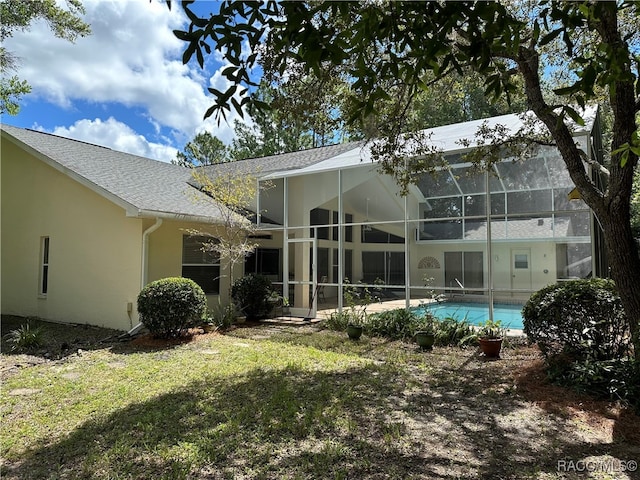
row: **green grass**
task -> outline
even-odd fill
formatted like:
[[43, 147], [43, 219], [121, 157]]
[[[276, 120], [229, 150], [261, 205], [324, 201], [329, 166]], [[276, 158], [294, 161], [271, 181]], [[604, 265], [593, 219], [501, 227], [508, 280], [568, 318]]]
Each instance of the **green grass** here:
[[[273, 331], [246, 328], [229, 335], [160, 350], [139, 350], [115, 347], [94, 350], [21, 370], [4, 381], [2, 389], [2, 477], [10, 479], [70, 479], [327, 478], [453, 478], [473, 476], [503, 478], [550, 478], [532, 473], [522, 477], [518, 472], [555, 472], [555, 462], [563, 450], [579, 452], [581, 442], [565, 432], [568, 420], [536, 410], [515, 394], [508, 370], [519, 361], [516, 353], [502, 362], [481, 362], [472, 351], [442, 349], [426, 354], [409, 345], [367, 338], [355, 343], [334, 332], [305, 330]], [[518, 431], [512, 418], [520, 418], [527, 430]], [[552, 443], [559, 451], [551, 456], [544, 448]], [[517, 453], [522, 469], [508, 460]], [[17, 394], [27, 388], [31, 394]]]

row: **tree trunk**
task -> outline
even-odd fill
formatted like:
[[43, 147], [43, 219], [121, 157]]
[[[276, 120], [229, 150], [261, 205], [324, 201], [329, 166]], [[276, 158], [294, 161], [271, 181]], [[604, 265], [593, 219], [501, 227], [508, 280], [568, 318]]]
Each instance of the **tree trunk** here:
[[628, 216], [619, 210], [611, 210], [602, 223], [604, 236], [610, 269], [610, 275], [615, 282], [629, 322], [634, 348], [636, 355], [640, 350], [640, 257], [637, 245], [633, 237]]
[[[525, 82], [525, 91], [529, 105], [536, 115], [547, 127], [556, 143], [573, 181], [585, 202], [594, 212], [598, 218], [602, 227], [610, 268], [610, 276], [615, 281], [628, 321], [635, 353], [640, 352], [640, 259], [637, 245], [633, 236], [630, 223], [630, 204], [633, 170], [638, 160], [632, 153], [626, 166], [622, 168], [619, 158], [613, 157], [610, 167], [609, 186], [603, 193], [592, 181], [570, 130], [545, 102], [540, 88], [539, 59], [537, 52], [521, 47], [518, 60], [518, 66]], [[615, 92], [611, 98], [614, 117], [612, 151], [614, 151], [626, 142], [630, 142], [632, 132], [637, 128], [635, 121], [635, 108], [633, 84], [628, 82], [617, 82]]]

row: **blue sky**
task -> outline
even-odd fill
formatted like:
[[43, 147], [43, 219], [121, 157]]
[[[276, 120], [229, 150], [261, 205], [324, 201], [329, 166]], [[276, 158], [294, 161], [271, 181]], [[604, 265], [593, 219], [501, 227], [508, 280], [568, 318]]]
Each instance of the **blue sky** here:
[[[214, 119], [203, 120], [204, 111], [214, 102], [207, 90], [208, 86], [224, 89], [227, 82], [219, 76], [223, 66], [214, 52], [209, 58], [204, 72], [195, 64], [183, 65], [181, 59], [185, 44], [174, 37], [172, 30], [186, 28], [186, 18], [176, 0], [170, 12], [163, 0], [83, 0], [86, 11], [85, 19], [92, 27], [92, 35], [72, 43], [55, 38], [43, 22], [34, 23], [28, 31], [15, 33], [4, 45], [19, 58], [18, 75], [31, 83], [32, 93], [22, 98], [20, 115], [14, 116], [4, 115], [1, 122], [21, 127], [36, 129], [164, 161], [170, 161], [196, 133], [207, 130], [228, 144], [232, 139], [234, 115], [219, 125]], [[204, 14], [217, 9], [217, 2], [202, 1], [197, 3], [197, 9]]]

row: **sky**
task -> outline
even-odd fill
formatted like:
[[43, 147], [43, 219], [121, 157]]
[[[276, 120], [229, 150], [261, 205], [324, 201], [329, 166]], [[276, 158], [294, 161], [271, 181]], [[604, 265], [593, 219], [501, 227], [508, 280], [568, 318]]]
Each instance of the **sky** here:
[[[164, 0], [82, 0], [86, 11], [84, 20], [91, 25], [92, 34], [73, 43], [55, 37], [44, 22], [36, 22], [25, 32], [15, 32], [12, 38], [7, 39], [4, 46], [19, 58], [19, 69], [16, 74], [30, 83], [33, 92], [22, 97], [20, 113], [15, 116], [3, 115], [2, 122], [11, 125], [39, 130], [163, 161], [171, 161], [179, 150], [198, 133], [207, 130], [227, 144], [232, 141], [235, 112], [219, 123], [214, 119], [203, 120], [204, 113], [214, 100], [206, 88], [226, 89], [226, 80], [219, 74], [224, 67], [215, 51], [207, 58], [204, 71], [194, 62], [183, 66], [182, 55], [186, 44], [173, 36], [173, 29], [186, 29], [187, 20], [178, 1], [174, 2], [170, 12]], [[200, 0], [197, 4], [199, 13], [208, 13], [217, 8], [217, 2]]]

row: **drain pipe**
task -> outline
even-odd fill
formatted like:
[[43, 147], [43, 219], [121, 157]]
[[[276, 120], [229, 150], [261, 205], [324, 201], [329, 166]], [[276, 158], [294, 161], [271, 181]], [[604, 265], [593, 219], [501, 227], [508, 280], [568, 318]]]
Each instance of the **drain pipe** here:
[[[163, 222], [162, 218], [157, 217], [155, 223], [144, 231], [142, 236], [141, 267], [141, 290], [147, 284], [148, 270], [148, 241], [150, 234], [157, 230], [161, 226]], [[128, 335], [133, 335], [139, 331], [143, 327], [142, 323], [139, 323], [128, 331]]]

